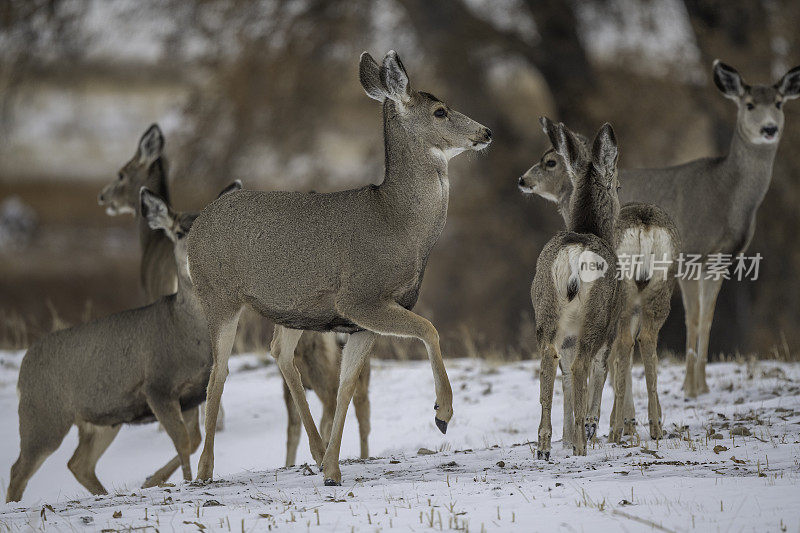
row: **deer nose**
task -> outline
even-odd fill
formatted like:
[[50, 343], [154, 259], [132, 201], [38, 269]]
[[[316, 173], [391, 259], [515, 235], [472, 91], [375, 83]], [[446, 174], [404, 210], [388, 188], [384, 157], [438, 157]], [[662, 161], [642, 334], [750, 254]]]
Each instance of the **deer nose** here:
[[762, 133], [768, 136], [773, 136], [777, 133], [778, 129], [779, 128], [775, 125], [768, 125], [761, 128]]
[[484, 136], [487, 141], [491, 141], [492, 139], [492, 132], [489, 128], [485, 128], [484, 132]]
[[105, 200], [103, 192], [102, 192], [98, 194], [98, 204], [102, 205], [103, 204]]
[[520, 177], [518, 180], [518, 182], [519, 186], [523, 186], [525, 185], [525, 181], [524, 177]]

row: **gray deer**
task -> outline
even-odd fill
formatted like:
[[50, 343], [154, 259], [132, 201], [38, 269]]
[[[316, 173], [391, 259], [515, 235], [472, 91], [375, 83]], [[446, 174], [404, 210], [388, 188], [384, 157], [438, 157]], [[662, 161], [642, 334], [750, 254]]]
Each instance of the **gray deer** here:
[[[214, 427], [238, 318], [246, 305], [277, 323], [271, 348], [304, 423], [313, 458], [322, 468], [326, 485], [340, 485], [339, 453], [345, 417], [358, 378], [377, 334], [418, 338], [424, 342], [432, 366], [436, 392], [435, 423], [443, 433], [453, 415], [452, 391], [441, 356], [438, 332], [429, 321], [411, 311], [416, 302], [429, 253], [443, 230], [449, 198], [448, 159], [466, 150], [483, 150], [491, 141], [491, 130], [452, 109], [429, 93], [414, 91], [402, 62], [394, 51], [388, 52], [380, 66], [367, 52], [360, 55], [359, 78], [368, 96], [382, 102], [385, 149], [385, 175], [383, 183], [329, 194], [245, 191], [216, 201], [202, 211], [189, 238], [189, 269], [208, 319], [214, 359], [207, 397], [205, 442], [198, 469], [198, 480], [211, 480], [213, 473]], [[350, 332], [342, 357], [340, 383], [330, 440], [325, 447], [310, 413], [293, 357], [302, 330]]]
[[[153, 124], [145, 132], [139, 141], [136, 153], [119, 171], [116, 179], [101, 190], [98, 199], [100, 205], [104, 205], [108, 214], [112, 216], [129, 212], [137, 218], [141, 249], [140, 282], [149, 303], [162, 296], [175, 293], [177, 276], [171, 241], [162, 230], [151, 228], [147, 221], [139, 215], [139, 190], [144, 186], [169, 201], [168, 172], [168, 162], [164, 153], [165, 139], [159, 125]], [[324, 406], [320, 427], [326, 439], [332, 422], [338, 385], [338, 369], [341, 356], [338, 348], [327, 339], [320, 338], [318, 333], [309, 332], [300, 339], [297, 350], [298, 364], [304, 386], [316, 392]], [[361, 458], [368, 457], [369, 414], [370, 410], [368, 394], [369, 370], [368, 365], [359, 380], [354, 397], [361, 439]], [[299, 441], [300, 420], [296, 409], [284, 383], [284, 394], [287, 412], [287, 443], [286, 466], [294, 465]], [[223, 413], [221, 408], [217, 424], [218, 431], [223, 429]]]
[[[596, 433], [597, 422], [589, 414], [598, 408], [608, 355], [614, 343], [624, 301], [621, 281], [616, 277], [615, 227], [620, 208], [617, 196], [617, 145], [613, 130], [609, 124], [602, 125], [589, 151], [578, 137], [563, 125], [545, 121], [545, 128], [555, 150], [560, 155], [573, 184], [573, 192], [570, 199], [567, 231], [558, 233], [545, 246], [539, 256], [531, 289], [531, 296], [535, 314], [537, 339], [541, 355], [540, 396], [542, 415], [539, 428], [537, 458], [550, 460], [552, 433], [551, 412], [556, 365], [560, 362], [562, 368], [572, 372], [572, 402], [565, 401], [565, 409], [572, 410], [575, 427], [564, 436], [570, 439], [576, 455], [586, 455], [586, 441]], [[588, 391], [588, 383], [590, 368], [593, 376], [591, 406]]]
[[[658, 334], [670, 310], [670, 301], [675, 282], [676, 261], [680, 248], [680, 241], [676, 227], [670, 216], [660, 208], [651, 204], [631, 203], [621, 207], [616, 230], [616, 252], [621, 261], [626, 257], [632, 259], [622, 273], [624, 303], [618, 334], [611, 358], [624, 381], [624, 388], [618, 391], [615, 379], [615, 400], [611, 418], [612, 440], [619, 440], [623, 423], [626, 434], [635, 432], [635, 417], [630, 366], [634, 341], [638, 340], [645, 365], [645, 378], [647, 383], [651, 437], [658, 440], [662, 435], [660, 405], [657, 392], [657, 356], [656, 351]], [[554, 149], [550, 149], [518, 180], [518, 187], [525, 194], [536, 194], [555, 203], [567, 227], [569, 226], [569, 202], [573, 189], [571, 180], [563, 161]], [[571, 446], [572, 417], [567, 415], [572, 408], [571, 369], [562, 367], [562, 382], [564, 390], [564, 446]], [[622, 415], [623, 411], [618, 411], [618, 406], [624, 406], [624, 419], [617, 420], [617, 414]], [[579, 140], [587, 147], [589, 141], [578, 133]], [[547, 118], [541, 118], [543, 129], [547, 132]], [[599, 410], [591, 415], [596, 423], [599, 418]]]
[[[713, 64], [713, 79], [720, 91], [738, 105], [738, 111], [735, 131], [727, 156], [697, 159], [681, 165], [657, 169], [621, 170], [621, 179], [624, 185], [619, 197], [623, 202], [638, 201], [659, 205], [675, 219], [683, 243], [682, 252], [689, 254], [699, 254], [706, 260], [710, 254], [737, 254], [746, 251], [755, 230], [756, 213], [769, 187], [775, 155], [784, 126], [784, 113], [782, 107], [785, 101], [800, 96], [800, 66], [791, 70], [773, 85], [747, 85], [735, 69], [716, 60]], [[686, 376], [684, 387], [686, 396], [691, 398], [708, 391], [705, 373], [710, 332], [716, 300], [723, 279], [709, 279], [704, 271], [699, 279], [679, 278], [686, 318]]]
[[[124, 424], [159, 420], [174, 443], [178, 455], [146, 480], [145, 488], [166, 481], [179, 465], [186, 480], [191, 480], [190, 454], [201, 444], [197, 407], [204, 399], [212, 362], [205, 318], [188, 276], [186, 242], [195, 215], [174, 213], [163, 198], [142, 187], [141, 211], [151, 228], [161, 230], [174, 244], [174, 260], [178, 276], [178, 291], [147, 306], [115, 314], [44, 336], [30, 347], [23, 359], [18, 377], [20, 454], [11, 471], [6, 501], [19, 501], [30, 477], [57, 448], [73, 424], [78, 426], [79, 444], [67, 465], [77, 480], [93, 494], [107, 494], [95, 473], [95, 465]], [[222, 195], [241, 189], [241, 183], [235, 182], [223, 191]]]

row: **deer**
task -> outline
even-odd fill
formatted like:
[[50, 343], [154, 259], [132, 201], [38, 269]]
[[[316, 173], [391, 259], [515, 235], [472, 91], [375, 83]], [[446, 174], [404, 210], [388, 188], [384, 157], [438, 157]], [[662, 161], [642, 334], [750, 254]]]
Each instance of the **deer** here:
[[[746, 252], [755, 231], [757, 211], [769, 188], [775, 156], [784, 126], [784, 102], [800, 97], [800, 67], [791, 68], [775, 85], [748, 85], [733, 67], [715, 59], [712, 68], [714, 83], [724, 96], [734, 101], [738, 108], [735, 129], [728, 153], [724, 156], [696, 159], [680, 165], [663, 168], [620, 170], [620, 177], [625, 186], [619, 194], [622, 202], [638, 201], [658, 205], [674, 219], [682, 240], [681, 253], [700, 255], [704, 261], [712, 254], [730, 254], [734, 256]], [[683, 388], [688, 399], [709, 391], [706, 376], [709, 339], [716, 302], [723, 278], [707, 275], [705, 268], [695, 280], [678, 275], [685, 315], [686, 339], [686, 374]]]
[[[612, 411], [610, 440], [617, 443], [623, 434], [633, 434], [635, 430], [635, 410], [632, 392], [631, 361], [633, 356], [634, 342], [638, 342], [643, 359], [648, 396], [649, 426], [651, 439], [660, 439], [663, 435], [661, 412], [657, 389], [657, 350], [658, 334], [669, 313], [680, 247], [680, 239], [676, 225], [670, 216], [658, 206], [634, 202], [621, 206], [616, 231], [616, 252], [621, 264], [629, 257], [629, 268], [620, 269], [623, 286], [623, 306], [617, 338], [610, 357], [617, 370], [613, 375], [625, 380], [618, 383], [614, 377], [615, 402]], [[569, 228], [569, 205], [573, 187], [564, 162], [552, 147], [518, 180], [518, 189], [525, 194], [535, 194], [555, 204], [565, 223]], [[561, 367], [564, 393], [564, 413], [571, 411], [572, 389], [570, 368]], [[572, 417], [565, 415], [562, 444], [566, 447], [571, 447]], [[539, 119], [545, 133], [551, 128], [546, 117]], [[575, 135], [588, 151], [588, 140], [580, 134]], [[591, 414], [594, 422], [599, 422], [599, 402], [597, 411]]]
[[[189, 270], [207, 317], [214, 361], [208, 388], [205, 426], [206, 434], [197, 474], [199, 482], [213, 479], [215, 421], [227, 373], [227, 364], [239, 315], [248, 306], [276, 323], [270, 350], [286, 382], [306, 431], [313, 459], [322, 470], [325, 485], [341, 485], [339, 455], [345, 417], [359, 375], [378, 334], [420, 339], [424, 343], [434, 376], [436, 400], [434, 406], [436, 427], [444, 434], [453, 415], [452, 390], [442, 358], [438, 332], [430, 321], [413, 312], [428, 258], [445, 225], [449, 195], [448, 160], [462, 152], [484, 150], [493, 140], [490, 129], [454, 110], [432, 94], [412, 89], [407, 71], [396, 51], [389, 51], [380, 65], [365, 51], [359, 59], [359, 78], [366, 95], [382, 103], [385, 158], [385, 174], [381, 184], [323, 194], [317, 193], [244, 191], [215, 201], [202, 211], [189, 238]], [[303, 330], [350, 333], [343, 350], [336, 404], [330, 439], [324, 447], [303, 393], [301, 378], [293, 361], [296, 345]]]
[[[540, 400], [542, 412], [538, 434], [537, 459], [550, 460], [552, 429], [551, 417], [553, 390], [557, 363], [571, 375], [571, 401], [565, 400], [565, 419], [572, 413], [572, 428], [565, 432], [564, 440], [570, 440], [574, 455], [586, 455], [586, 442], [596, 433], [597, 423], [589, 414], [599, 409], [599, 399], [608, 358], [615, 341], [624, 301], [622, 284], [616, 275], [615, 230], [620, 209], [617, 193], [618, 182], [617, 169], [618, 148], [613, 128], [606, 122], [596, 134], [590, 150], [562, 123], [556, 124], [544, 119], [544, 127], [556, 153], [560, 155], [572, 183], [573, 191], [569, 201], [567, 231], [559, 233], [549, 240], [538, 257], [531, 292], [536, 324], [536, 334], [541, 356], [540, 383]], [[592, 370], [592, 399], [588, 395], [590, 370]], [[565, 399], [570, 387], [565, 385]]]
[[[142, 186], [140, 211], [152, 229], [161, 230], [172, 241], [179, 290], [146, 306], [118, 313], [46, 335], [31, 346], [23, 357], [18, 377], [20, 453], [11, 470], [6, 502], [20, 500], [28, 481], [48, 456], [57, 449], [72, 426], [78, 426], [79, 443], [67, 466], [78, 481], [94, 495], [108, 494], [94, 472], [97, 462], [117, 435], [123, 424], [136, 424], [159, 420], [174, 445], [178, 455], [145, 481], [143, 487], [155, 486], [166, 481], [177, 468], [181, 467], [184, 480], [192, 480], [190, 456], [199, 446], [201, 439], [197, 410], [204, 399], [212, 362], [205, 316], [194, 292], [187, 268], [186, 239], [196, 215], [174, 212], [164, 198]], [[225, 196], [241, 189], [241, 182], [236, 181], [219, 193]]]
[[[158, 124], [151, 124], [140, 138], [134, 156], [120, 168], [115, 179], [101, 190], [98, 197], [98, 203], [106, 208], [108, 216], [131, 214], [137, 218], [141, 253], [140, 268], [140, 283], [148, 303], [176, 291], [177, 275], [171, 241], [161, 229], [153, 229], [148, 222], [139, 212], [139, 192], [142, 187], [146, 187], [169, 202], [168, 172], [169, 166], [165, 151], [165, 137]], [[329, 431], [335, 405], [338, 373], [330, 371], [334, 368], [338, 368], [339, 350], [327, 340], [319, 338], [317, 333], [309, 332], [300, 339], [298, 346], [298, 357], [304, 362], [299, 366], [304, 386], [316, 392], [324, 406], [321, 427], [324, 435]], [[360, 432], [362, 458], [368, 457], [369, 414], [370, 410], [368, 393], [369, 371], [368, 366], [359, 380], [354, 399]], [[287, 440], [286, 467], [295, 464], [300, 429], [298, 413], [284, 383], [284, 395], [287, 412]], [[221, 407], [216, 428], [222, 432], [224, 425], [224, 414]]]

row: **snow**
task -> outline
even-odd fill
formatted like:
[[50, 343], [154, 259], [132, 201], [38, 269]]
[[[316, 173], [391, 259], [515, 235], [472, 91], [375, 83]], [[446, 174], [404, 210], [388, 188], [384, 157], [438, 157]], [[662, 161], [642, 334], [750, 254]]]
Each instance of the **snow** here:
[[[455, 396], [455, 416], [444, 436], [433, 426], [433, 380], [428, 362], [373, 361], [371, 387], [372, 414], [371, 451], [375, 458], [358, 461], [357, 425], [351, 409], [342, 446], [343, 487], [325, 487], [303, 439], [298, 459], [313, 466], [282, 468], [285, 450], [285, 416], [280, 379], [275, 364], [264, 364], [253, 354], [233, 358], [223, 400], [226, 416], [226, 430], [217, 436], [215, 482], [207, 485], [189, 485], [173, 477], [174, 485], [143, 490], [137, 484], [175, 453], [169, 439], [153, 425], [125, 427], [98, 465], [98, 476], [114, 495], [92, 498], [72, 477], [65, 465], [77, 442], [74, 429], [32, 479], [21, 503], [0, 504], [0, 531], [129, 529], [249, 531], [268, 529], [318, 531], [462, 529], [472, 531], [691, 531], [797, 531], [800, 526], [800, 365], [774, 362], [722, 363], [708, 365], [710, 393], [686, 402], [680, 389], [684, 369], [675, 362], [661, 361], [658, 386], [667, 430], [673, 436], [656, 444], [645, 437], [646, 397], [642, 366], [634, 366], [634, 390], [641, 438], [623, 446], [609, 445], [604, 438], [590, 446], [588, 457], [574, 457], [556, 441], [550, 463], [535, 460], [535, 442], [540, 414], [537, 362], [502, 363], [473, 359], [446, 360]], [[22, 352], [0, 352], [0, 475], [2, 499], [10, 467], [18, 452], [15, 381]], [[557, 385], [553, 411], [554, 439], [561, 438], [561, 393]], [[607, 435], [612, 390], [605, 387], [600, 433]], [[731, 435], [731, 428], [745, 426], [751, 436]], [[313, 412], [320, 413], [320, 403], [309, 393]], [[710, 427], [722, 438], [709, 438]]]

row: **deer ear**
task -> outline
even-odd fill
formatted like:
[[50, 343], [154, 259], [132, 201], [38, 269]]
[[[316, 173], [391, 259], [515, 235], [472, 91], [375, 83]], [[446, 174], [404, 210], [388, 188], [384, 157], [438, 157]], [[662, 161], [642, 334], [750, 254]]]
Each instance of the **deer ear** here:
[[747, 86], [743, 81], [739, 73], [732, 67], [716, 59], [713, 64], [713, 76], [714, 82], [720, 91], [729, 99], [737, 100], [744, 95]]
[[554, 145], [555, 150], [560, 155], [571, 178], [575, 178], [584, 172], [586, 164], [586, 159], [583, 147], [578, 137], [561, 122], [556, 128], [557, 141]]
[[553, 123], [548, 117], [543, 116], [538, 119], [542, 128], [543, 132], [547, 135], [550, 141], [555, 149], [557, 143], [559, 139], [558, 128], [557, 124]]
[[164, 145], [164, 138], [162, 132], [157, 124], [152, 124], [143, 135], [139, 142], [138, 153], [140, 162], [148, 165], [160, 157], [162, 153]]
[[792, 99], [800, 97], [800, 65], [787, 72], [783, 77], [775, 86], [775, 87], [784, 99]]
[[604, 176], [612, 176], [616, 168], [618, 157], [618, 147], [614, 131], [612, 127], [609, 123], [605, 123], [598, 132], [595, 138], [592, 149], [592, 165]]
[[218, 194], [217, 199], [228, 194], [241, 190], [243, 187], [241, 180], [238, 179], [233, 182], [227, 186]]
[[406, 102], [410, 98], [411, 90], [409, 79], [406, 71], [399, 57], [395, 51], [391, 50], [387, 54], [380, 69], [380, 78], [387, 92], [387, 97], [397, 102], [402, 103]]
[[359, 66], [359, 78], [362, 86], [368, 96], [378, 101], [384, 101], [387, 96], [387, 91], [381, 80], [380, 67], [371, 55], [367, 52], [363, 52], [360, 57]]
[[150, 228], [155, 230], [164, 229], [169, 236], [169, 231], [174, 221], [173, 215], [165, 200], [145, 187], [140, 188], [140, 200], [141, 214], [147, 221]]

